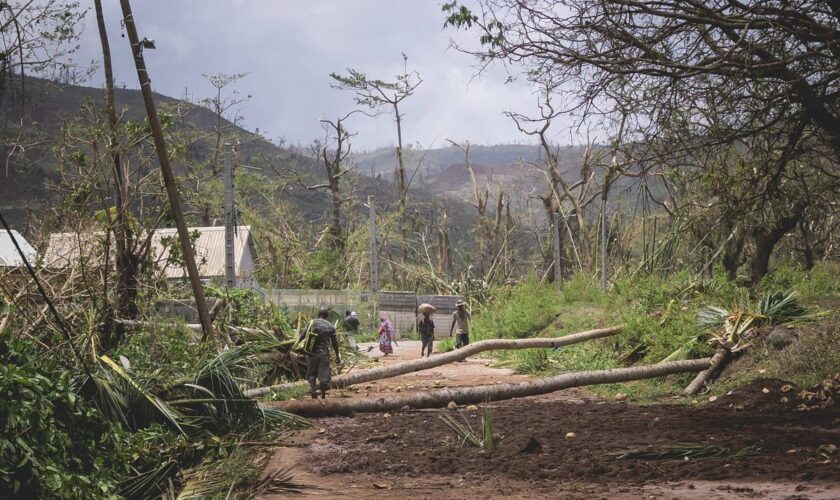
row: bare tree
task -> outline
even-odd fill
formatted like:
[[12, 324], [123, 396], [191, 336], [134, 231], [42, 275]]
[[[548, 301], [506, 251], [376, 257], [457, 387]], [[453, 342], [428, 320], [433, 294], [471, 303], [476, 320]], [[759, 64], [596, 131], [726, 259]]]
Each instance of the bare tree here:
[[[369, 109], [373, 114], [378, 114], [389, 108], [393, 115], [396, 127], [396, 137], [397, 141], [396, 150], [397, 162], [395, 175], [398, 191], [399, 230], [402, 240], [401, 268], [405, 270], [408, 258], [408, 235], [406, 206], [408, 197], [408, 186], [404, 154], [402, 122], [404, 116], [400, 110], [401, 103], [413, 94], [423, 81], [418, 72], [414, 71], [409, 72], [407, 68], [407, 56], [402, 54], [404, 66], [402, 72], [394, 77], [393, 82], [370, 78], [365, 74], [357, 70], [348, 68], [348, 75], [342, 75], [331, 73], [334, 88], [354, 91], [356, 96], [355, 101], [357, 105]], [[401, 272], [400, 276], [401, 286], [405, 287], [406, 277], [405, 272]]]
[[327, 183], [309, 186], [306, 188], [311, 190], [328, 189], [330, 193], [332, 206], [331, 220], [328, 232], [331, 238], [331, 247], [338, 249], [343, 249], [345, 236], [342, 221], [342, 209], [346, 195], [342, 194], [341, 185], [341, 179], [353, 169], [347, 165], [351, 149], [351, 139], [354, 134], [348, 131], [343, 123], [355, 112], [351, 112], [335, 120], [321, 119], [325, 132], [325, 138], [323, 143], [316, 143], [315, 148], [316, 156], [322, 160], [327, 178]]
[[356, 95], [355, 102], [360, 106], [365, 107], [377, 114], [390, 107], [396, 126], [396, 132], [397, 144], [396, 149], [397, 161], [396, 178], [398, 185], [399, 206], [401, 210], [405, 207], [407, 193], [406, 170], [404, 159], [402, 124], [403, 115], [400, 111], [400, 105], [404, 100], [412, 95], [423, 81], [417, 71], [407, 71], [407, 56], [403, 53], [404, 71], [396, 76], [393, 81], [387, 81], [369, 78], [366, 74], [354, 69], [348, 69], [348, 76], [340, 75], [336, 73], [331, 73], [334, 88], [354, 91]]

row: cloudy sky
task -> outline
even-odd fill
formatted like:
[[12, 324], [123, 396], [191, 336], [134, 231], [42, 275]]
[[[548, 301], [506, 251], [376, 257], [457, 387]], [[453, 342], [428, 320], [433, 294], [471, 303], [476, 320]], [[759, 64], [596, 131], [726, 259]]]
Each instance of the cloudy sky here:
[[[446, 145], [446, 138], [480, 144], [529, 142], [502, 113], [506, 110], [530, 112], [537, 102], [531, 88], [523, 83], [506, 83], [508, 70], [498, 65], [477, 78], [474, 58], [450, 48], [450, 38], [457, 37], [459, 42], [471, 43], [476, 34], [444, 30], [439, 0], [145, 0], [132, 2], [140, 36], [154, 39], [158, 49], [145, 52], [154, 90], [171, 96], [198, 99], [212, 95], [213, 89], [202, 75], [248, 73], [236, 86], [241, 95], [252, 98], [239, 106], [246, 129], [258, 129], [273, 141], [279, 138], [305, 145], [323, 134], [318, 120], [340, 116], [355, 108], [350, 92], [331, 89], [329, 74], [351, 67], [378, 78], [389, 79], [402, 68], [402, 52], [408, 55], [409, 70], [418, 70], [424, 81], [415, 95], [404, 102], [404, 141], [426, 147]], [[123, 35], [118, 1], [104, 1], [118, 86], [137, 87], [128, 41]], [[356, 114], [348, 127], [358, 132], [353, 149], [369, 149], [394, 143], [394, 126], [390, 117], [369, 118]], [[81, 48], [74, 57], [79, 63], [99, 58], [100, 47], [91, 1]], [[568, 143], [568, 139], [558, 130], [557, 142]], [[101, 86], [101, 70], [93, 83]]]

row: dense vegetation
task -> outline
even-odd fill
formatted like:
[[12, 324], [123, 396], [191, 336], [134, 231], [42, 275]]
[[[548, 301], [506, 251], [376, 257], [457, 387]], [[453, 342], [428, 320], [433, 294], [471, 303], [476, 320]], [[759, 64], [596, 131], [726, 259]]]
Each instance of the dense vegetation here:
[[[812, 45], [811, 27], [838, 33], [837, 16], [825, 15], [827, 2], [815, 0], [778, 7], [769, 0], [731, 6], [664, 1], [652, 8], [643, 2], [481, 0], [481, 16], [456, 2], [445, 4], [446, 26], [477, 34], [478, 47], [467, 50], [486, 62], [514, 63], [539, 91], [537, 109], [507, 112], [524, 137], [536, 141], [524, 163], [538, 181], [527, 190], [485, 180], [477, 166], [486, 152], [465, 142], [433, 155], [436, 163], [458, 161], [464, 187], [455, 199], [441, 199], [410, 183], [426, 158], [402, 136], [400, 104], [425, 88], [404, 54], [401, 72], [389, 78], [354, 71], [330, 76], [337, 89], [354, 93], [356, 108], [324, 122], [326, 134], [307, 148], [279, 146], [238, 126], [236, 84], [244, 75], [210, 75], [216, 95], [197, 103], [114, 90], [107, 31], [99, 23], [107, 92], [30, 76], [67, 75], [84, 12], [75, 2], [0, 2], [0, 104], [7, 180], [0, 184], [1, 212], [38, 245], [54, 230], [89, 235], [77, 258], [60, 269], [35, 260], [0, 275], [0, 496], [28, 498], [118, 498], [246, 496], [295, 488], [288, 468], [261, 479], [260, 464], [246, 442], [256, 436], [271, 437], [308, 422], [245, 397], [244, 390], [299, 378], [307, 363], [295, 339], [312, 314], [280, 310], [255, 292], [203, 286], [195, 269], [191, 288], [167, 281], [149, 242], [157, 227], [212, 225], [223, 216], [224, 160], [236, 163], [236, 217], [253, 228], [259, 250], [257, 277], [265, 287], [411, 290], [464, 296], [474, 311], [474, 338], [556, 336], [607, 325], [626, 325], [621, 335], [556, 350], [535, 349], [497, 355], [500, 364], [538, 375], [704, 357], [723, 350], [744, 368], [810, 385], [837, 368], [837, 305], [840, 300], [840, 177], [836, 42]], [[352, 156], [349, 117], [388, 112], [396, 124], [397, 146], [385, 156]], [[601, 394], [640, 400], [679, 393], [689, 380], [684, 375], [594, 389]], [[603, 135], [584, 146], [561, 151], [555, 144], [559, 117], [576, 113], [582, 124], [598, 126]], [[172, 298], [195, 300], [203, 333], [158, 314], [155, 302]], [[782, 323], [797, 327], [800, 341], [782, 352], [763, 343], [770, 329]], [[195, 242], [169, 240], [171, 262], [188, 267]], [[364, 175], [369, 158], [389, 158], [388, 171]], [[748, 378], [742, 369], [711, 389], [719, 392]], [[378, 222], [372, 260], [368, 215], [372, 209]], [[125, 28], [135, 37], [133, 16], [125, 14]], [[172, 162], [176, 179], [163, 174]], [[143, 62], [135, 42], [134, 64]]]

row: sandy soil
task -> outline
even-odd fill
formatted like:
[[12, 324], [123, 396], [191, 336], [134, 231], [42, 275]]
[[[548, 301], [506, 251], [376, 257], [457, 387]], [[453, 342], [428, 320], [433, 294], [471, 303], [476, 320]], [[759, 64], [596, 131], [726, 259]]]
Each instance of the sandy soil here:
[[[840, 447], [840, 412], [795, 412], [774, 402], [782, 397], [781, 384], [770, 381], [743, 388], [739, 393], [703, 407], [672, 405], [641, 406], [601, 401], [582, 390], [562, 391], [551, 395], [500, 402], [491, 405], [496, 431], [516, 436], [494, 452], [459, 445], [453, 433], [439, 419], [441, 412], [478, 426], [478, 411], [464, 409], [409, 411], [317, 420], [315, 428], [299, 432], [277, 449], [274, 464], [294, 464], [301, 474], [296, 481], [309, 486], [312, 494], [328, 498], [392, 498], [407, 495], [417, 498], [805, 498], [840, 498], [840, 453], [830, 446]], [[349, 397], [528, 379], [511, 371], [491, 368], [487, 359], [478, 359], [348, 389], [333, 396]], [[740, 456], [670, 460], [614, 459], [607, 454], [633, 448], [658, 447], [685, 443], [721, 446], [745, 452]], [[404, 341], [393, 355], [379, 361], [389, 363], [418, 357], [419, 342]]]

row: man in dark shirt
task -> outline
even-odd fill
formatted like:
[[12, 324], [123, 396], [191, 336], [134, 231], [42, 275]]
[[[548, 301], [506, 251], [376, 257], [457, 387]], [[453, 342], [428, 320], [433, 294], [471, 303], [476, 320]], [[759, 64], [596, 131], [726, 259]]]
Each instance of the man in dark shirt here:
[[[315, 337], [310, 355], [307, 376], [310, 386], [312, 399], [318, 399], [316, 380], [320, 382], [321, 396], [324, 400], [330, 385], [331, 375], [329, 350], [332, 345], [336, 355], [336, 361], [339, 365], [341, 361], [336, 331], [332, 324], [327, 320], [329, 312], [326, 308], [321, 308], [316, 319], [312, 322], [311, 332]], [[301, 340], [306, 336], [305, 330], [301, 335]]]
[[358, 332], [360, 321], [355, 311], [345, 310], [344, 326], [346, 336], [349, 344], [352, 349], [357, 349], [355, 337]]
[[427, 352], [426, 356], [429, 357], [432, 353], [434, 338], [434, 331], [435, 325], [428, 312], [422, 312], [423, 318], [419, 321], [418, 330], [422, 341], [421, 350], [421, 358]]

